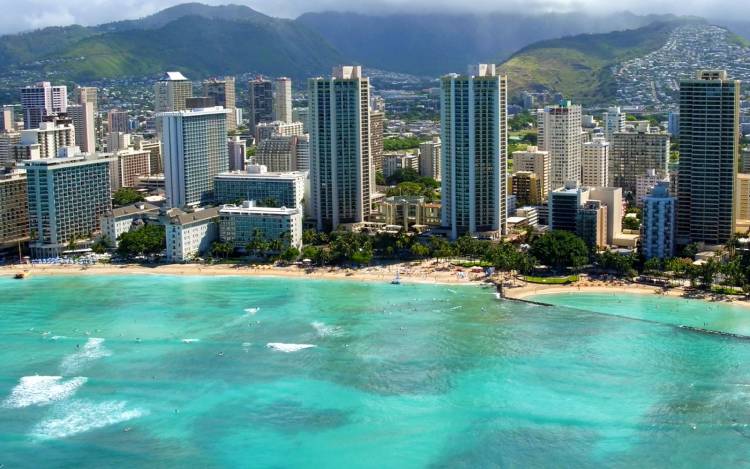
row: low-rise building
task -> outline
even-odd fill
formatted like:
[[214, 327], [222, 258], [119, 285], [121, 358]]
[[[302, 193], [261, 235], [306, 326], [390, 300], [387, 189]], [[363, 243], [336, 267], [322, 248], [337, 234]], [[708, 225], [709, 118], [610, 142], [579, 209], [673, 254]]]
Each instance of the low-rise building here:
[[390, 226], [400, 226], [405, 230], [409, 230], [413, 228], [418, 230], [422, 227], [435, 226], [439, 226], [441, 222], [440, 215], [441, 204], [426, 202], [424, 197], [408, 196], [393, 196], [387, 197], [382, 201], [375, 204], [374, 211], [371, 216], [371, 221], [384, 224]]
[[123, 187], [138, 187], [141, 176], [149, 176], [151, 168], [151, 152], [147, 150], [135, 150], [129, 147], [129, 149], [118, 151], [114, 156], [114, 169], [112, 172], [112, 191], [114, 192]]
[[519, 171], [514, 173], [511, 179], [511, 192], [516, 198], [518, 205], [536, 205], [542, 203], [547, 194], [543, 194], [542, 185], [536, 173], [529, 171]]
[[158, 222], [159, 208], [155, 205], [143, 202], [113, 209], [101, 217], [101, 233], [102, 237], [106, 237], [113, 247], [117, 247], [118, 243], [118, 238], [124, 233], [129, 232], [139, 227], [148, 222]]
[[187, 212], [176, 208], [167, 211], [161, 222], [165, 225], [166, 243], [166, 259], [171, 262], [184, 262], [192, 260], [202, 255], [209, 250], [212, 243], [219, 239], [219, 208], [198, 209]]
[[265, 241], [278, 239], [287, 244], [301, 249], [302, 243], [302, 220], [303, 216], [301, 208], [273, 207], [260, 207], [255, 205], [254, 201], [245, 201], [240, 205], [223, 205], [219, 211], [220, 221], [220, 239], [231, 244], [238, 250], [243, 250], [260, 233]]
[[577, 211], [576, 218], [576, 234], [584, 240], [588, 246], [592, 246], [601, 249], [607, 245], [607, 206], [599, 200], [589, 200]]

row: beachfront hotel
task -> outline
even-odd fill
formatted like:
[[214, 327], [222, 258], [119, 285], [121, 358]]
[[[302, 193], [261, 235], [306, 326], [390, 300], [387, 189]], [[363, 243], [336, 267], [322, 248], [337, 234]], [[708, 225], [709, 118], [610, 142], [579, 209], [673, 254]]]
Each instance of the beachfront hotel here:
[[186, 211], [176, 208], [167, 211], [165, 215], [161, 217], [162, 223], [165, 227], [166, 245], [166, 259], [170, 262], [185, 262], [193, 260], [207, 252], [214, 241], [218, 240], [219, 234], [219, 208], [193, 209]]
[[334, 68], [332, 77], [309, 79], [310, 135], [310, 175], [312, 198], [312, 215], [319, 230], [332, 230], [345, 223], [362, 223], [371, 213], [371, 167], [369, 113], [370, 89], [369, 79], [363, 76], [361, 66], [342, 66]]
[[163, 155], [167, 203], [169, 207], [180, 207], [195, 206], [215, 202], [214, 185], [215, 176], [229, 170], [227, 138], [227, 110], [221, 107], [204, 108], [164, 113], [157, 117], [163, 121]]
[[550, 185], [551, 189], [563, 186], [568, 181], [580, 182], [581, 176], [582, 132], [582, 109], [580, 105], [574, 105], [569, 101], [563, 101], [558, 105], [545, 107], [542, 112], [538, 112], [538, 149], [549, 153], [551, 174]]
[[303, 214], [301, 208], [273, 207], [265, 207], [257, 206], [254, 201], [243, 201], [241, 205], [223, 205], [219, 212], [220, 240], [229, 243], [237, 249], [244, 249], [253, 239], [256, 233], [260, 233], [266, 241], [278, 239], [286, 242], [291, 246], [302, 248], [302, 222]]
[[676, 221], [675, 217], [676, 211], [677, 199], [669, 195], [669, 181], [660, 181], [643, 200], [643, 220], [641, 232], [641, 247], [643, 255], [646, 259], [654, 258], [665, 259], [673, 256], [675, 251]]
[[28, 193], [28, 202], [31, 237], [31, 251], [33, 258], [58, 256], [68, 249], [70, 243], [80, 240], [89, 240], [100, 230], [100, 220], [103, 215], [111, 210], [111, 188], [110, 169], [113, 159], [99, 155], [86, 155], [76, 154], [76, 148], [70, 149], [70, 156], [23, 161], [23, 167], [27, 170]]
[[442, 150], [441, 173], [442, 226], [450, 231], [450, 236], [453, 240], [464, 233], [484, 233], [496, 238], [505, 233], [507, 214], [506, 206], [507, 140], [507, 77], [500, 75], [493, 64], [481, 64], [474, 67], [469, 75], [450, 74], [441, 79], [441, 134]]
[[14, 170], [9, 172], [0, 171], [0, 250], [7, 248], [15, 250], [18, 242], [27, 242], [29, 235], [27, 185], [26, 173], [22, 170]]
[[711, 245], [725, 244], [735, 233], [735, 188], [740, 152], [739, 141], [740, 81], [728, 79], [726, 71], [699, 71], [694, 79], [680, 81], [679, 103], [680, 107], [679, 175], [677, 181], [678, 213], [678, 243], [682, 245], [694, 242], [701, 242]]
[[302, 207], [305, 191], [305, 181], [307, 176], [306, 172], [268, 172], [263, 165], [249, 165], [246, 171], [234, 171], [222, 173], [216, 177], [215, 182], [216, 199], [218, 203], [227, 204], [250, 200], [261, 201], [273, 199], [278, 206], [297, 207]]

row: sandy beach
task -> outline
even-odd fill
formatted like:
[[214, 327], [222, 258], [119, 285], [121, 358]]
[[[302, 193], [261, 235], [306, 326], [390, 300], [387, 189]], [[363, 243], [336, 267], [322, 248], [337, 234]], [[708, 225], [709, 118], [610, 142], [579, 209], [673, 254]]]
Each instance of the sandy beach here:
[[621, 294], [656, 295], [668, 296], [680, 298], [692, 298], [715, 302], [725, 302], [743, 306], [750, 307], [750, 302], [739, 298], [709, 293], [699, 293], [694, 296], [687, 296], [684, 288], [673, 288], [665, 290], [659, 287], [641, 284], [628, 283], [617, 281], [606, 283], [601, 281], [589, 283], [584, 281], [568, 285], [547, 285], [526, 283], [516, 287], [506, 287], [504, 293], [506, 298], [522, 300], [539, 295], [567, 293], [598, 293]]
[[307, 278], [331, 280], [346, 280], [370, 282], [391, 282], [398, 271], [402, 283], [451, 284], [472, 284], [481, 277], [468, 275], [461, 279], [454, 268], [445, 263], [439, 264], [433, 261], [424, 262], [408, 262], [354, 269], [334, 267], [313, 267], [258, 265], [239, 265], [221, 264], [211, 265], [189, 264], [158, 264], [151, 266], [136, 264], [119, 264], [115, 265], [97, 264], [89, 266], [71, 265], [17, 265], [0, 267], [0, 276], [7, 277], [26, 271], [32, 276], [39, 275], [183, 275], [210, 276], [265, 276]]

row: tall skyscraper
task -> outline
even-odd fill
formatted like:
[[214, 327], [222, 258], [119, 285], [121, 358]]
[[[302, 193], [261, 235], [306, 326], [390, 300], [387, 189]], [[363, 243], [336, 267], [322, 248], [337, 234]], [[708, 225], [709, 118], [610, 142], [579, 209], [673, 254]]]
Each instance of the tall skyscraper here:
[[108, 129], [110, 133], [115, 132], [130, 133], [128, 112], [124, 110], [116, 109], [112, 109], [107, 112], [108, 125]]
[[378, 171], [382, 172], [383, 168], [384, 136], [384, 113], [381, 111], [370, 111], [371, 143], [371, 149], [373, 165], [373, 174]]
[[667, 176], [669, 157], [670, 139], [668, 134], [661, 132], [642, 131], [619, 132], [614, 134], [611, 144], [609, 162], [609, 185], [622, 188], [625, 193], [636, 193], [636, 178], [650, 169], [655, 169], [658, 176], [662, 178]]
[[641, 250], [646, 259], [657, 257], [661, 259], [672, 257], [675, 251], [676, 221], [675, 217], [677, 200], [669, 195], [669, 181], [661, 181], [655, 186], [650, 194], [644, 198], [643, 207], [643, 219], [641, 235]]
[[219, 174], [229, 170], [229, 163], [227, 143], [227, 110], [219, 107], [171, 112], [159, 114], [158, 118], [162, 119], [163, 131], [162, 143], [166, 192], [168, 206], [180, 208], [214, 202], [214, 178]]
[[310, 172], [313, 216], [316, 220], [318, 230], [335, 229], [339, 224], [363, 222], [370, 213], [371, 208], [370, 195], [370, 173], [371, 169], [369, 104], [370, 86], [369, 79], [363, 76], [361, 66], [344, 66], [334, 68], [332, 78], [314, 78], [309, 80], [310, 130]]
[[155, 112], [165, 112], [178, 111], [186, 109], [186, 98], [193, 96], [192, 83], [181, 72], [165, 72], [154, 85], [155, 103]]
[[99, 110], [98, 101], [98, 89], [95, 87], [84, 87], [76, 86], [73, 91], [73, 101], [78, 104], [92, 103], [94, 108], [94, 114], [97, 115]]
[[238, 136], [233, 136], [228, 139], [229, 170], [244, 170], [246, 157], [247, 147], [246, 140], [242, 139]]
[[734, 200], [740, 150], [739, 139], [740, 82], [728, 79], [726, 71], [698, 71], [694, 79], [680, 81], [679, 105], [680, 119], [679, 128], [680, 136], [679, 147], [680, 151], [679, 174], [677, 182], [678, 200], [678, 243], [703, 242], [710, 245], [723, 244], [735, 234], [735, 205]]
[[274, 120], [285, 122], [292, 122], [292, 84], [291, 79], [284, 77], [275, 79], [274, 84]]
[[33, 129], [38, 127], [45, 117], [67, 112], [67, 86], [52, 86], [50, 82], [39, 82], [34, 85], [25, 87], [20, 90], [24, 119], [24, 129]]
[[610, 107], [603, 115], [603, 124], [605, 137], [608, 142], [611, 142], [614, 134], [618, 132], [622, 132], [625, 130], [626, 114], [622, 112], [620, 107]]
[[11, 132], [15, 131], [16, 126], [15, 119], [15, 108], [11, 105], [4, 105], [0, 111], [0, 132]]
[[236, 95], [235, 78], [231, 76], [227, 76], [223, 80], [214, 78], [203, 81], [203, 91], [204, 97], [213, 98], [215, 106], [221, 106], [230, 111], [227, 116], [227, 120], [228, 130], [233, 130], [237, 128], [236, 113]]
[[257, 77], [256, 79], [249, 82], [249, 94], [248, 98], [249, 104], [249, 129], [255, 129], [258, 124], [264, 122], [269, 122], [273, 121], [273, 86], [272, 82], [261, 77]]
[[420, 143], [419, 150], [419, 172], [421, 176], [433, 178], [437, 181], [441, 181], [441, 154], [442, 144], [439, 136], [434, 136], [431, 141]]
[[68, 115], [72, 120], [75, 131], [75, 141], [83, 153], [94, 153], [96, 150], [96, 126], [94, 110], [94, 104], [90, 102], [82, 104], [77, 104], [68, 106]]
[[442, 226], [448, 228], [453, 239], [464, 233], [490, 233], [494, 236], [503, 234], [506, 230], [507, 160], [507, 77], [500, 75], [492, 64], [480, 64], [472, 69], [469, 75], [450, 74], [441, 79], [441, 131], [442, 153], [441, 171], [442, 183]]
[[603, 137], [596, 137], [590, 142], [584, 143], [582, 149], [582, 177], [581, 182], [583, 186], [598, 187], [606, 187], [608, 183], [609, 153], [609, 144]]
[[100, 230], [100, 218], [111, 209], [110, 170], [112, 159], [92, 155], [82, 156], [70, 152], [71, 156], [25, 161], [24, 166], [27, 172], [29, 217], [32, 236], [31, 243], [32, 257], [47, 257], [60, 255], [70, 244], [80, 240], [90, 240], [92, 236]]
[[581, 174], [582, 130], [581, 124], [582, 118], [581, 105], [573, 105], [568, 101], [564, 101], [559, 105], [546, 107], [538, 116], [538, 145], [540, 150], [549, 152], [551, 161], [551, 185], [552, 189], [563, 187], [567, 181], [580, 182]]
[[536, 176], [538, 182], [540, 194], [540, 202], [546, 200], [551, 189], [551, 162], [549, 152], [539, 150], [536, 146], [529, 146], [526, 150], [513, 152], [512, 156], [513, 160], [513, 170], [517, 172], [522, 171], [533, 172]]

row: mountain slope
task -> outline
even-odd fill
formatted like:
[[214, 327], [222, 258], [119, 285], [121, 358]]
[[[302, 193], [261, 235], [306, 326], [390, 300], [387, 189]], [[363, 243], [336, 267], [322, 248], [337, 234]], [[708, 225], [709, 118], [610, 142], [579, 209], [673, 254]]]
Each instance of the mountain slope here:
[[458, 14], [394, 14], [381, 16], [335, 12], [302, 14], [296, 21], [317, 32], [345, 56], [372, 67], [398, 72], [434, 76], [452, 72], [463, 72], [470, 63], [504, 60], [516, 51], [536, 41], [581, 33], [598, 33], [621, 29], [632, 29], [672, 17], [652, 16], [641, 16], [625, 13], [603, 17], [594, 17], [579, 13], [565, 14], [525, 15], [505, 13], [492, 13], [484, 15]]
[[610, 101], [616, 91], [616, 84], [611, 72], [611, 67], [620, 62], [645, 55], [662, 47], [676, 28], [684, 23], [698, 20], [686, 20], [684, 21], [658, 22], [638, 29], [599, 34], [586, 34], [539, 42], [522, 49], [501, 65], [501, 70], [508, 75], [511, 95], [523, 89], [549, 90], [561, 93], [575, 101], [590, 104]]
[[234, 5], [215, 7], [198, 4], [183, 4], [142, 19], [113, 23], [87, 28], [76, 26], [61, 28], [47, 28], [36, 32], [0, 37], [0, 67], [51, 73], [68, 79], [81, 81], [105, 78], [151, 75], [169, 69], [179, 69], [197, 78], [207, 75], [253, 71], [273, 75], [288, 75], [299, 78], [328, 71], [332, 65], [345, 61], [322, 37], [294, 21], [269, 17], [247, 7]]

